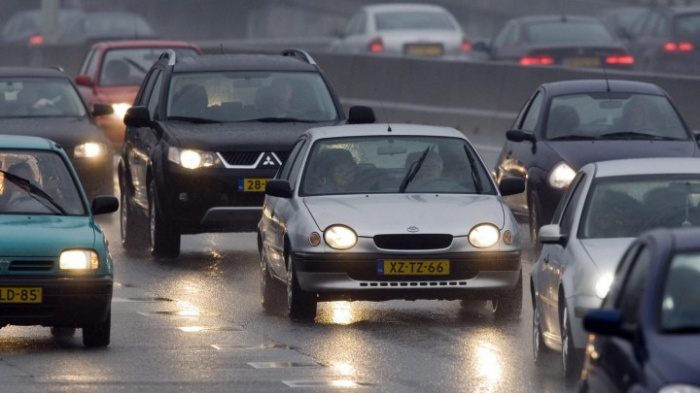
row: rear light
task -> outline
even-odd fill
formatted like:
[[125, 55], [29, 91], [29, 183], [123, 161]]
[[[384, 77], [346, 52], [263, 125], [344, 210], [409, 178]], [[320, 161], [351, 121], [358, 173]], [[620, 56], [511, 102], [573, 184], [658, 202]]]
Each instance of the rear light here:
[[545, 55], [539, 55], [537, 56], [525, 56], [520, 59], [519, 63], [524, 66], [535, 65], [554, 65], [554, 60], [551, 56]]
[[369, 51], [373, 53], [378, 53], [384, 51], [384, 46], [382, 41], [379, 37], [374, 39], [369, 42], [368, 47]]
[[463, 52], [467, 52], [472, 51], [472, 44], [467, 38], [463, 38], [461, 45], [461, 49]]
[[694, 50], [694, 46], [692, 43], [686, 42], [682, 42], [678, 44], [678, 47], [679, 51], [684, 52], [689, 52]]
[[35, 35], [29, 38], [29, 44], [34, 46], [41, 45], [42, 45], [44, 41], [42, 35]]
[[694, 45], [689, 42], [682, 42], [678, 43], [672, 42], [666, 42], [663, 47], [664, 52], [671, 53], [686, 52], [690, 52], [694, 50]]
[[634, 64], [635, 61], [633, 56], [629, 55], [609, 55], [606, 59], [606, 63], [612, 65], [630, 65]]

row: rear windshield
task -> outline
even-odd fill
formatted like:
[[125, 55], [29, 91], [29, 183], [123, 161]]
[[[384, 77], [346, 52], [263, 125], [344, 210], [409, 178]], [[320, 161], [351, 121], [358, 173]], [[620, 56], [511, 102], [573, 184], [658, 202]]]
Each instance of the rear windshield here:
[[690, 14], [686, 15], [678, 16], [675, 21], [675, 27], [676, 37], [679, 39], [696, 40], [700, 39], [700, 13], [698, 14]]
[[405, 11], [407, 12], [391, 12], [377, 13], [375, 17], [377, 30], [420, 30], [424, 29], [428, 30], [457, 30], [447, 13], [429, 12]]
[[532, 23], [525, 26], [525, 33], [529, 42], [536, 44], [571, 45], [608, 45], [614, 42], [614, 39], [607, 29], [600, 23], [592, 22], [554, 22]]
[[[159, 47], [153, 48], [140, 48], [114, 49], [110, 50], [105, 54], [99, 78], [99, 84], [102, 86], [139, 86], [148, 71], [159, 57], [167, 48]], [[197, 56], [198, 52], [191, 48], [171, 48], [175, 51], [177, 58]]]

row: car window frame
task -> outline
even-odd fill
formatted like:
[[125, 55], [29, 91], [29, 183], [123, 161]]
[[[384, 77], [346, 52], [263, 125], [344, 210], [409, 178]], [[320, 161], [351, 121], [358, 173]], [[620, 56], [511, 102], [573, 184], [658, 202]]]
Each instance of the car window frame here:
[[[534, 134], [537, 128], [540, 119], [542, 115], [542, 110], [544, 107], [545, 94], [542, 90], [538, 90], [532, 98], [529, 105], [527, 110], [522, 117], [521, 122], [518, 128], [523, 131], [529, 133]], [[536, 116], [532, 129], [526, 129], [525, 126], [528, 120], [531, 113], [533, 113], [533, 107], [538, 104], [537, 110], [534, 116]], [[538, 102], [537, 100], [541, 100]]]
[[[616, 304], [616, 308], [622, 316], [623, 323], [631, 327], [636, 326], [640, 321], [640, 309], [644, 296], [643, 296], [649, 280], [652, 261], [654, 255], [649, 245], [645, 244], [641, 244], [624, 275], [624, 281], [619, 289], [620, 291]], [[634, 316], [634, 320], [627, 319]], [[646, 260], [641, 258], [646, 256]]]
[[580, 177], [575, 185], [573, 181], [569, 187], [572, 191], [568, 200], [562, 212], [558, 223], [560, 227], [560, 233], [563, 235], [569, 236], [574, 228], [574, 223], [576, 219], [576, 208], [579, 204], [580, 201], [583, 196], [584, 184], [585, 180], [587, 179], [585, 173], [579, 173]]
[[283, 180], [289, 180], [289, 175], [294, 162], [297, 158], [301, 149], [307, 138], [297, 140], [291, 150], [288, 158], [279, 169], [276, 179]]
[[[155, 120], [159, 118], [158, 111], [162, 96], [161, 92], [164, 78], [163, 73], [156, 69], [155, 79], [148, 99], [146, 105], [152, 120]], [[151, 102], [155, 101], [155, 105], [151, 108]]]

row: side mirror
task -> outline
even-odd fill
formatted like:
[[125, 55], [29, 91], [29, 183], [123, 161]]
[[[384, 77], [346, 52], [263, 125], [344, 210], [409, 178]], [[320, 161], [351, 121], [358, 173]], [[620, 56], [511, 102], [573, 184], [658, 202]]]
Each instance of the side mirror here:
[[108, 104], [102, 103], [94, 103], [93, 105], [93, 109], [92, 113], [93, 117], [97, 117], [102, 116], [113, 114], [114, 112], [113, 106]]
[[143, 106], [133, 106], [127, 110], [124, 118], [124, 122], [127, 126], [132, 127], [145, 127], [149, 126], [152, 122], [151, 121], [150, 114], [148, 108]]
[[565, 244], [566, 239], [565, 235], [562, 235], [560, 226], [557, 224], [551, 224], [549, 225], [545, 225], [541, 227], [538, 233], [538, 237], [539, 241], [543, 244]]
[[376, 119], [375, 114], [372, 108], [365, 106], [354, 106], [349, 109], [348, 119], [347, 124], [371, 124], [375, 123]]
[[74, 81], [76, 85], [81, 86], [91, 87], [93, 86], [93, 82], [90, 77], [91, 76], [85, 75], [77, 75]]
[[513, 130], [508, 130], [506, 133], [506, 139], [513, 142], [521, 142], [525, 140], [533, 141], [535, 140], [534, 135], [528, 132], [525, 132], [521, 130], [511, 129]]
[[118, 210], [119, 206], [119, 200], [114, 196], [98, 196], [93, 199], [91, 207], [91, 211], [93, 215], [98, 215], [103, 214], [112, 213]]
[[521, 178], [514, 177], [512, 178], [503, 178], [499, 185], [499, 190], [502, 196], [506, 196], [513, 195], [521, 193], [525, 191], [525, 181]]
[[629, 339], [633, 338], [633, 333], [629, 328], [625, 327], [622, 319], [622, 315], [619, 311], [598, 309], [590, 311], [584, 316], [583, 323], [584, 329], [594, 334], [614, 336]]
[[269, 180], [266, 185], [265, 194], [276, 197], [288, 199], [294, 195], [289, 182], [285, 180]]

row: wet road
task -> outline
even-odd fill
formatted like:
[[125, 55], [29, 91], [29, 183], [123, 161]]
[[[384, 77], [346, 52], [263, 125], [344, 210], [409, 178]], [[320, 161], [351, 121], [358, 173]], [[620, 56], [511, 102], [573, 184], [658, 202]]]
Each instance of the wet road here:
[[[119, 243], [118, 214], [100, 220], [111, 241], [111, 250], [117, 266], [112, 316], [112, 343], [107, 349], [89, 350], [82, 347], [80, 329], [73, 338], [53, 339], [46, 327], [7, 327], [0, 330], [0, 391], [25, 392], [76, 392], [87, 391], [118, 392], [145, 391], [153, 392], [286, 391], [341, 391], [347, 389], [394, 392], [561, 392], [567, 389], [560, 375], [559, 357], [553, 355], [542, 368], [533, 364], [531, 352], [531, 310], [529, 293], [525, 292], [522, 317], [518, 320], [497, 321], [481, 302], [464, 311], [458, 302], [440, 301], [343, 302], [321, 303], [315, 323], [291, 322], [286, 316], [265, 313], [259, 303], [259, 266], [254, 234], [212, 234], [183, 237], [181, 257], [173, 261], [153, 261], [148, 254], [127, 254]], [[526, 250], [523, 258], [524, 278], [528, 279], [534, 260], [531, 250]]]

